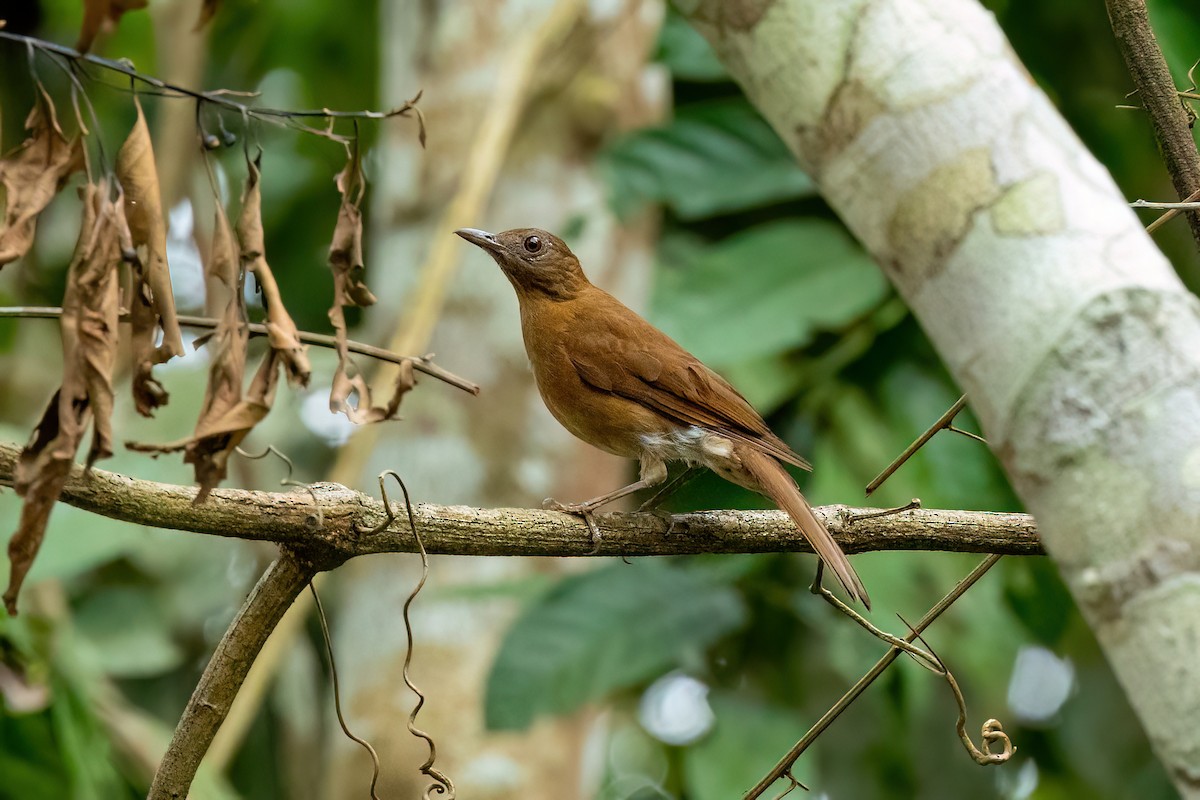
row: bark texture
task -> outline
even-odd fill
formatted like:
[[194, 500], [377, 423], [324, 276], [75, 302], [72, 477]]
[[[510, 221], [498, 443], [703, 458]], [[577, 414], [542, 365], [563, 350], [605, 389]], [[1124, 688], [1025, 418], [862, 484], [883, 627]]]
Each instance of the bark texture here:
[[[1160, 152], [1180, 200], [1184, 201], [1200, 188], [1200, 159], [1188, 113], [1178, 93], [1172, 74], [1155, 37], [1145, 0], [1106, 0], [1106, 5], [1116, 41], [1137, 88], [1138, 97], [1151, 120]], [[1200, 247], [1200, 213], [1187, 210], [1186, 215], [1196, 243]]]
[[972, 0], [684, 2], [685, 11], [817, 182], [826, 197], [904, 295], [970, 400], [1019, 495], [1038, 519], [1043, 537], [1182, 795], [1200, 797], [1200, 621], [1200, 307], [1146, 235], [1104, 168], [1090, 155], [1020, 64], [991, 15]]
[[[205, 504], [193, 505], [196, 488], [135, 479], [96, 468], [86, 475], [77, 464], [67, 481], [61, 501], [85, 510], [133, 524], [274, 543], [303, 552], [321, 570], [360, 555], [417, 552], [403, 513], [384, 528], [376, 530], [386, 519], [381, 501], [335, 483], [314, 484], [309, 491], [280, 493], [230, 489], [215, 489]], [[790, 518], [782, 511], [711, 511], [674, 515], [669, 522], [653, 514], [603, 513], [595, 517], [603, 539], [594, 553], [590, 534], [578, 518], [558, 512], [515, 508], [480, 508], [415, 503], [413, 516], [428, 553], [481, 556], [640, 556], [715, 553], [813, 552]], [[1043, 554], [1033, 518], [1026, 514], [952, 510], [920, 509], [894, 513], [838, 505], [814, 508], [846, 553], [886, 550], [918, 550], [1030, 555]], [[11, 482], [20, 450], [15, 445], [0, 443], [0, 484]]]
[[208, 747], [229, 710], [253, 662], [278, 622], [319, 568], [284, 550], [265, 572], [218, 645], [187, 705], [167, 751], [159, 765], [148, 795], [148, 800], [184, 800]]

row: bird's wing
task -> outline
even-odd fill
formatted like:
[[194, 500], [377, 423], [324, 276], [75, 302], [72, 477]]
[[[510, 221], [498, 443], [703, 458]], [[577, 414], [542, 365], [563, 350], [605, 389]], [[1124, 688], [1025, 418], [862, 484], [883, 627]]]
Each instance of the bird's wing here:
[[572, 338], [569, 357], [581, 379], [593, 388], [635, 401], [682, 425], [694, 425], [751, 445], [776, 458], [804, 469], [811, 469], [809, 463], [772, 432], [747, 400], [726, 381], [667, 336], [628, 308], [614, 300], [602, 313], [579, 321], [580, 327]]

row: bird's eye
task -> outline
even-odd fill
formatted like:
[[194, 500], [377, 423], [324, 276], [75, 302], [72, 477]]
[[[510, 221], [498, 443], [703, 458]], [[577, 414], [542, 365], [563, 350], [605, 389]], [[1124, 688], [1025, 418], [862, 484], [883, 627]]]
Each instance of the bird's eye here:
[[542, 248], [542, 241], [537, 235], [525, 237], [523, 244], [525, 250], [531, 253], [538, 253]]

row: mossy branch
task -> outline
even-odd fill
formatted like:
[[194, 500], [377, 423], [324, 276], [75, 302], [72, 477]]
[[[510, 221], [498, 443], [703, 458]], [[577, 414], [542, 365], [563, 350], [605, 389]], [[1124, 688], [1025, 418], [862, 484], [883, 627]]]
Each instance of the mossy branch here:
[[[312, 484], [309, 491], [283, 493], [217, 488], [205, 504], [192, 505], [197, 488], [136, 479], [95, 468], [89, 476], [76, 466], [61, 497], [69, 505], [129, 523], [251, 540], [265, 540], [302, 550], [315, 560], [337, 563], [359, 555], [418, 550], [406, 525], [390, 525], [375, 533], [368, 533], [386, 519], [381, 501], [332, 482]], [[838, 505], [815, 509], [846, 553], [886, 550], [918, 550], [1034, 555], [1043, 553], [1034, 520], [1027, 514], [914, 508], [893, 514]], [[618, 513], [596, 515], [602, 539], [596, 556], [641, 556], [713, 553], [812, 552], [791, 521], [782, 511], [722, 511], [677, 514], [669, 520], [652, 514]], [[511, 508], [479, 508], [422, 503], [415, 505], [416, 521], [429, 553], [462, 555], [581, 556], [592, 554], [590, 535], [582, 520], [561, 512]], [[20, 447], [0, 442], [0, 483], [11, 483]]]

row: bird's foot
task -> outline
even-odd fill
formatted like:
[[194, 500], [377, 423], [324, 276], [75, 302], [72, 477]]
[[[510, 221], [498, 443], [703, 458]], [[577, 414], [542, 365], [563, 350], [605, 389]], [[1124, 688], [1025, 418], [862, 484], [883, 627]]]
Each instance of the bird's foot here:
[[542, 508], [546, 510], [553, 510], [571, 514], [580, 515], [585, 513], [589, 513], [594, 509], [589, 503], [564, 503], [552, 498], [545, 498], [542, 503]]
[[552, 498], [546, 498], [542, 504], [543, 509], [554, 510], [578, 516], [583, 520], [589, 531], [592, 548], [586, 555], [590, 556], [595, 555], [599, 552], [602, 537], [593, 514], [593, 506], [588, 503], [563, 503]]

